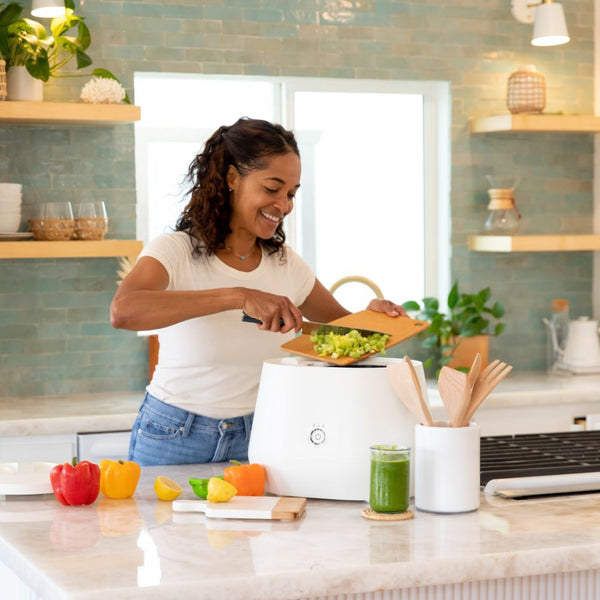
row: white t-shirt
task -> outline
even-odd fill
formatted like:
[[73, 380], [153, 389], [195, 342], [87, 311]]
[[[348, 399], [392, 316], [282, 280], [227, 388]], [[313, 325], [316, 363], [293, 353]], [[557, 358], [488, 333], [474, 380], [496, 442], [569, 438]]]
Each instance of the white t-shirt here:
[[[163, 401], [186, 410], [213, 418], [228, 418], [251, 413], [254, 409], [262, 365], [265, 359], [281, 356], [280, 345], [294, 338], [294, 332], [283, 334], [259, 330], [255, 324], [242, 322], [242, 310], [229, 310], [184, 321], [159, 330], [159, 360], [152, 379], [147, 388], [148, 392]], [[189, 236], [182, 231], [158, 237], [149, 243], [139, 255], [156, 259], [164, 266], [170, 276], [167, 290], [202, 290], [240, 286], [286, 296], [297, 306], [302, 304], [314, 286], [315, 276], [305, 261], [286, 245], [286, 262], [281, 262], [279, 254], [269, 255], [264, 251], [259, 266], [251, 272], [242, 272], [228, 266], [215, 256], [192, 257], [192, 244]]]

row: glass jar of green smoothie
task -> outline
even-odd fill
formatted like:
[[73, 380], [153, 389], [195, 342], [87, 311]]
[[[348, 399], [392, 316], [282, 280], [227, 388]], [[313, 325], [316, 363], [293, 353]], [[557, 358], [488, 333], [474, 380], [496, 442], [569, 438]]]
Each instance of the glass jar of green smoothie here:
[[370, 484], [370, 498], [369, 502], [372, 510], [383, 513], [402, 513], [408, 509], [410, 492], [410, 448], [396, 445], [375, 445], [370, 447], [371, 455]]

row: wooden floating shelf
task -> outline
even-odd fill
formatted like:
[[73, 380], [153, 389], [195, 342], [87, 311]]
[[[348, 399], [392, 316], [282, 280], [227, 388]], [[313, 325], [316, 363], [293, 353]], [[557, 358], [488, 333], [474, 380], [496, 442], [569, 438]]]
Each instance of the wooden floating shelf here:
[[57, 124], [80, 125], [113, 125], [141, 120], [141, 107], [127, 104], [60, 103], [40, 101], [36, 102], [14, 101], [2, 101], [0, 105], [0, 122], [18, 124]]
[[43, 258], [76, 258], [99, 257], [137, 257], [143, 248], [143, 242], [136, 240], [113, 240], [109, 239], [100, 241], [35, 241], [0, 241], [0, 259]]
[[595, 251], [600, 250], [600, 235], [571, 234], [573, 235], [527, 235], [505, 236], [490, 235], [470, 236], [468, 241], [470, 250], [481, 252], [547, 252], [570, 251]]
[[470, 120], [470, 131], [474, 133], [505, 132], [536, 132], [591, 133], [600, 132], [600, 116], [584, 115], [552, 115], [522, 113], [520, 114], [507, 114], [478, 118]]

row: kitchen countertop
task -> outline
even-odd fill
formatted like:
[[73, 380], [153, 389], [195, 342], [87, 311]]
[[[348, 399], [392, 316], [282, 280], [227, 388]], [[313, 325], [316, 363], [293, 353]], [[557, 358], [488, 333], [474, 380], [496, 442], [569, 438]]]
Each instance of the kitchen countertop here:
[[154, 478], [160, 473], [175, 479], [185, 488], [182, 497], [195, 498], [186, 479], [220, 473], [224, 465], [191, 465], [162, 467], [144, 467], [135, 497], [125, 500], [99, 499], [89, 507], [62, 507], [52, 495], [8, 498], [0, 501], [0, 561], [44, 599], [103, 599], [224, 598], [232, 600], [311, 598], [387, 590], [599, 569], [600, 565], [600, 494], [515, 501], [483, 496], [479, 511], [453, 515], [436, 515], [415, 510], [415, 519], [391, 522], [367, 520], [360, 515], [365, 503], [309, 499], [305, 516], [298, 521], [284, 522], [208, 519], [201, 514], [172, 513], [171, 503], [157, 500], [153, 491]]
[[122, 393], [89, 394], [40, 397], [0, 397], [0, 436], [14, 436], [47, 435], [82, 432], [127, 430], [131, 428], [145, 392], [124, 392]]
[[[46, 397], [0, 397], [0, 436], [19, 436], [101, 431], [130, 430], [145, 392], [133, 392]], [[565, 377], [550, 377], [543, 373], [520, 373], [514, 370], [493, 392], [478, 411], [477, 416], [483, 415], [486, 410], [520, 408], [559, 409], [563, 406], [577, 403], [600, 414], [600, 374]], [[428, 381], [429, 400], [436, 418], [441, 418], [444, 410], [434, 381]]]

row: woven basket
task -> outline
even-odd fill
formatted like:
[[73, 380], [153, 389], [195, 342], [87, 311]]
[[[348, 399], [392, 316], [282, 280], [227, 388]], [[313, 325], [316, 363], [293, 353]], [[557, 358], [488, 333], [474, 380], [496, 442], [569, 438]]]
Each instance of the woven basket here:
[[75, 233], [74, 238], [80, 240], [103, 240], [107, 231], [107, 226], [108, 220], [103, 218], [75, 218]]
[[535, 66], [531, 65], [520, 67], [520, 68], [509, 76], [507, 87], [507, 105], [510, 112], [515, 113], [529, 112], [536, 113], [542, 112], [546, 103], [546, 96], [545, 92], [546, 88], [545, 79], [543, 75], [535, 70]]
[[28, 222], [30, 231], [33, 233], [34, 240], [59, 241], [69, 240], [73, 237], [75, 230], [75, 221], [72, 219], [29, 219]]

